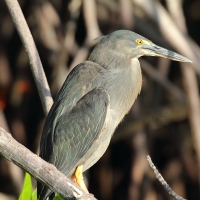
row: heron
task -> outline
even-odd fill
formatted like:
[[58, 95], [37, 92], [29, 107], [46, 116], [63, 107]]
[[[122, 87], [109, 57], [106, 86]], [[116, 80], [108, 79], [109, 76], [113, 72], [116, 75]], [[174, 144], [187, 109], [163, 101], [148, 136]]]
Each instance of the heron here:
[[[79, 185], [84, 190], [88, 192], [84, 182], [82, 173], [95, 164], [102, 156], [105, 152], [116, 128], [130, 109], [141, 90], [142, 84], [142, 76], [140, 64], [138, 58], [142, 56], [158, 56], [181, 62], [192, 62], [191, 60], [179, 54], [161, 47], [144, 37], [134, 32], [127, 30], [118, 30], [108, 35], [100, 37], [98, 43], [91, 52], [87, 60], [79, 64], [70, 72], [56, 97], [53, 105], [46, 119], [43, 130], [40, 146], [40, 156], [46, 161], [54, 165], [60, 171]], [[47, 187], [38, 182], [38, 199], [45, 200], [54, 193]]]

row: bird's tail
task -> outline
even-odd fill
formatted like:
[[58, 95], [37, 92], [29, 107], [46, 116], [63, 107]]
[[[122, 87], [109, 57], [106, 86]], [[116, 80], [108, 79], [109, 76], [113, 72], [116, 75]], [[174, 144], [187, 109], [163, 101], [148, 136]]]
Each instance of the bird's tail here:
[[39, 182], [37, 182], [37, 196], [38, 200], [45, 200], [49, 199], [50, 200], [54, 198], [54, 193], [47, 187]]

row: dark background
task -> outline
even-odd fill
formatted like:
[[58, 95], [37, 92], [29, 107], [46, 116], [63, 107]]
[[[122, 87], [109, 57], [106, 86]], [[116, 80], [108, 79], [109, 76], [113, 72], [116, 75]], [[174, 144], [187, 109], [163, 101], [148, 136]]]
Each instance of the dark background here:
[[[200, 130], [195, 130], [191, 127], [193, 114], [189, 104], [191, 97], [187, 91], [187, 84], [193, 84], [185, 78], [181, 64], [161, 58], [145, 57], [140, 59], [143, 71], [143, 85], [141, 93], [130, 111], [118, 128], [108, 149], [102, 158], [91, 169], [86, 172], [86, 179], [90, 192], [94, 194], [96, 198], [104, 200], [120, 200], [124, 199], [135, 200], [166, 200], [171, 199], [155, 177], [146, 160], [146, 156], [150, 155], [154, 163], [174, 191], [181, 196], [190, 200], [200, 200], [199, 180], [200, 174], [198, 166], [198, 152], [193, 144], [200, 145], [195, 139], [194, 132], [200, 134]], [[53, 97], [54, 98], [70, 70], [77, 64], [85, 60], [93, 47], [91, 40], [101, 35], [105, 35], [119, 29], [129, 29], [146, 37], [161, 46], [178, 52], [164, 36], [163, 32], [171, 27], [167, 24], [162, 27], [132, 0], [88, 1], [75, 0], [71, 1], [63, 0], [20, 0], [19, 2], [36, 44]], [[0, 1], [0, 126], [11, 133], [15, 139], [35, 153], [39, 151], [39, 143], [45, 118], [42, 106], [30, 68], [28, 58], [11, 18], [4, 1]], [[169, 6], [174, 0], [153, 1], [145, 0], [154, 6], [157, 2], [164, 8], [168, 16], [172, 18], [175, 24], [180, 23], [178, 30], [193, 39], [194, 44], [199, 45], [200, 41], [200, 0], [183, 0], [180, 8], [174, 13], [182, 12], [182, 18], [177, 14], [176, 20]], [[24, 173], [13, 164], [0, 157], [0, 200], [17, 199], [22, 187]], [[195, 80], [199, 87], [199, 76], [194, 70]], [[198, 96], [199, 89], [191, 86]], [[171, 38], [175, 37], [172, 30]], [[184, 25], [185, 32], [180, 26]], [[180, 48], [182, 44], [180, 40]]]

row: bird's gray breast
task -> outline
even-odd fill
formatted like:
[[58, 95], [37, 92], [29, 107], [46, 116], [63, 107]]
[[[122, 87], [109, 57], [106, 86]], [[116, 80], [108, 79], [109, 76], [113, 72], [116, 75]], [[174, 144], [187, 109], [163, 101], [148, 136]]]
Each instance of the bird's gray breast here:
[[109, 74], [109, 72], [105, 74], [105, 77], [101, 77], [100, 83], [97, 79], [95, 84], [104, 88], [107, 92], [110, 98], [110, 103], [106, 121], [105, 120], [105, 125], [104, 130], [99, 136], [86, 154], [86, 160], [84, 160], [84, 171], [86, 170], [96, 163], [105, 152], [109, 144], [114, 131], [125, 115], [129, 111], [141, 89], [141, 85], [142, 81], [141, 72], [140, 66], [137, 58], [131, 60], [131, 66], [130, 66], [124, 70], [116, 70]]

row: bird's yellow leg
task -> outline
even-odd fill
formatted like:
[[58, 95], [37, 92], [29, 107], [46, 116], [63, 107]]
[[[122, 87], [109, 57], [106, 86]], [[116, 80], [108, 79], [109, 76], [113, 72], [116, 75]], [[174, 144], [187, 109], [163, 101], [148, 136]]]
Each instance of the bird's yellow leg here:
[[72, 180], [80, 186], [80, 188], [81, 188], [87, 193], [89, 193], [85, 185], [83, 178], [83, 173], [82, 175], [83, 169], [83, 165], [81, 165], [77, 167], [75, 171], [73, 177], [72, 175]]

